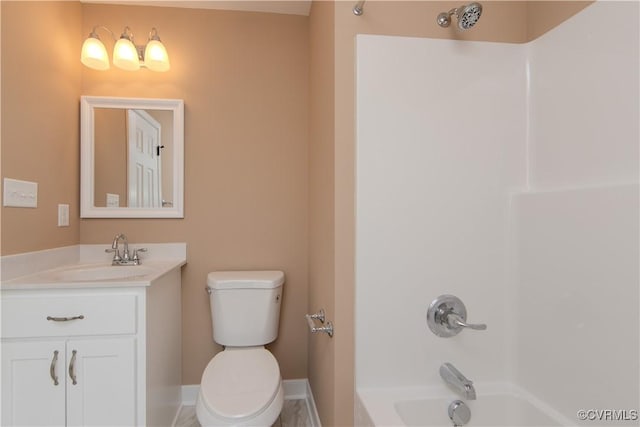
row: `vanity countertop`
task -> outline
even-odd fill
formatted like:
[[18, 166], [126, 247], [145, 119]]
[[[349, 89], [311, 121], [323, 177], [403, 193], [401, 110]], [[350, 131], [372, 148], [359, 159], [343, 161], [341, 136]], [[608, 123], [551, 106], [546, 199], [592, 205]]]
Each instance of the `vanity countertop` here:
[[[170, 260], [148, 261], [146, 263], [136, 266], [112, 266], [108, 264], [74, 264], [19, 277], [8, 281], [2, 281], [1, 290], [53, 289], [84, 288], [146, 287], [151, 285], [153, 281], [173, 270], [186, 264], [185, 260]], [[101, 273], [112, 269], [115, 273], [122, 271], [123, 275], [113, 274], [117, 277], [104, 277]], [[96, 278], [91, 277], [92, 271], [96, 271]], [[75, 277], [74, 273], [81, 273]]]
[[173, 243], [171, 244], [153, 244], [143, 245], [149, 249], [140, 265], [112, 266], [110, 256], [104, 252], [105, 245], [82, 245], [13, 256], [2, 257], [2, 280], [0, 286], [0, 290], [24, 290], [137, 287], [150, 287], [155, 280], [186, 264], [186, 243]]

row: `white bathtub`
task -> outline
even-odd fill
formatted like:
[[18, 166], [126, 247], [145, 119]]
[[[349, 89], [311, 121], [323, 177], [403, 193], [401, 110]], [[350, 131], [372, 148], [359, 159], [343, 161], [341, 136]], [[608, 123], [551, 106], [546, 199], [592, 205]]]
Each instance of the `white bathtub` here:
[[452, 426], [448, 413], [448, 405], [455, 400], [463, 400], [470, 408], [471, 418], [467, 426], [489, 426], [493, 427], [506, 426], [514, 427], [523, 426], [567, 426], [576, 425], [576, 420], [568, 420], [551, 407], [518, 387], [507, 383], [476, 383], [477, 400], [467, 401], [445, 387], [369, 388], [358, 388], [356, 410], [356, 425], [372, 427], [387, 426]]

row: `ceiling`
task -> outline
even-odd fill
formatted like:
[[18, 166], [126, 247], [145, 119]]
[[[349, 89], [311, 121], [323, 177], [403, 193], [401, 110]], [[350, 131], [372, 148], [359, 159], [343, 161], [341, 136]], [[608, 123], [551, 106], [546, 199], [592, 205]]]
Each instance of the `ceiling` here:
[[301, 15], [308, 16], [311, 5], [311, 0], [283, 0], [279, 1], [265, 0], [230, 0], [224, 1], [202, 0], [79, 0], [84, 3], [93, 3], [150, 6], [210, 9], [232, 10], [286, 14]]

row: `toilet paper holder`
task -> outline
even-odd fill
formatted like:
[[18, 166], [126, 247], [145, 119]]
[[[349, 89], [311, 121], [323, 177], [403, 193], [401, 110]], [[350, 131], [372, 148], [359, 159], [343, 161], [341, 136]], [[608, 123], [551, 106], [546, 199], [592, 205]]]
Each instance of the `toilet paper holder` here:
[[333, 335], [333, 326], [331, 322], [327, 322], [326, 326], [321, 326], [319, 327], [315, 325], [315, 320], [319, 320], [323, 325], [325, 322], [325, 314], [324, 309], [320, 309], [317, 313], [311, 314], [306, 314], [305, 316], [311, 333], [327, 333], [331, 338]]

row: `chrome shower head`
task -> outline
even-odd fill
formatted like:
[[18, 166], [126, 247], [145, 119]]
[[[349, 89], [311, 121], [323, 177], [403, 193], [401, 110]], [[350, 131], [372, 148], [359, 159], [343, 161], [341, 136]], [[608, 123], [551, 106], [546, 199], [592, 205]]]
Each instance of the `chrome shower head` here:
[[458, 26], [461, 30], [465, 30], [470, 28], [474, 26], [479, 20], [482, 13], [482, 4], [475, 2], [463, 7], [461, 13], [459, 7], [457, 14], [458, 20]]
[[437, 24], [445, 28], [449, 26], [451, 22], [451, 15], [455, 15], [458, 21], [458, 28], [461, 30], [466, 30], [474, 26], [480, 18], [482, 11], [482, 4], [475, 2], [461, 6], [458, 8], [452, 9], [448, 12], [440, 13], [437, 17]]

